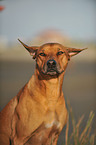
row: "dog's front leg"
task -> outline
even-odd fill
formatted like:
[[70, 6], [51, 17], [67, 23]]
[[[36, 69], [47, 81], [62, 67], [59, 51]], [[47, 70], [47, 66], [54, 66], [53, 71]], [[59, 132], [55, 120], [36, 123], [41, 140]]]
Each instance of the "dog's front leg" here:
[[54, 140], [53, 139], [52, 145], [57, 145], [57, 143], [59, 135], [57, 135]]

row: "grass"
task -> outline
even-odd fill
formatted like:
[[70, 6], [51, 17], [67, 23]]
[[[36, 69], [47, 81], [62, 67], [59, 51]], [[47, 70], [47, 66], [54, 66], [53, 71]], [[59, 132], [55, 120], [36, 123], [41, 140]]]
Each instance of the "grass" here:
[[69, 118], [68, 116], [68, 121], [66, 126], [65, 141], [65, 145], [95, 145], [95, 140], [96, 134], [92, 134], [91, 131], [92, 121], [94, 117], [94, 113], [91, 111], [89, 115], [89, 117], [85, 126], [85, 127], [81, 133], [80, 126], [84, 118], [84, 116], [83, 114], [77, 123], [76, 122], [76, 121], [74, 117], [73, 110], [72, 112], [72, 107], [71, 107], [69, 102], [68, 101], [68, 105], [69, 115], [70, 113], [73, 129], [73, 130], [70, 136], [69, 135]]

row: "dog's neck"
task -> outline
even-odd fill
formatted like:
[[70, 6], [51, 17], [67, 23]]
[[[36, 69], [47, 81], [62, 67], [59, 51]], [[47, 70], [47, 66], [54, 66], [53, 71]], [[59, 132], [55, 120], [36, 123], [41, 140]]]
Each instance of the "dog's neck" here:
[[[47, 78], [46, 80], [43, 75], [40, 74], [38, 70], [36, 70], [34, 75], [32, 77], [30, 81], [29, 80], [30, 84], [30, 92], [34, 92], [34, 95], [33, 96], [37, 98], [38, 97], [41, 96], [42, 98], [42, 96], [46, 98], [48, 101], [53, 102], [55, 101], [61, 96], [62, 92], [62, 86], [64, 74], [64, 72], [61, 74], [57, 76], [59, 77], [54, 76], [56, 77], [48, 76], [50, 77], [46, 76]], [[37, 94], [39, 93], [39, 95], [37, 96], [35, 95]], [[34, 90], [34, 91], [31, 90], [35, 89]], [[33, 85], [34, 83], [34, 87]]]

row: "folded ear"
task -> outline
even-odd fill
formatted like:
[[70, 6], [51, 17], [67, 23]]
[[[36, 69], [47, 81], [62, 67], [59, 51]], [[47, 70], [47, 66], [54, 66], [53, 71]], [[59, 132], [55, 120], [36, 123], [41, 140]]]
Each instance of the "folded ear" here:
[[68, 48], [70, 47], [66, 48], [66, 50], [67, 50], [70, 57], [71, 57], [78, 54], [79, 53], [84, 50], [88, 48], [79, 49], [73, 48]]
[[25, 44], [19, 39], [17, 40], [27, 49], [31, 56], [33, 56], [33, 59], [37, 58], [36, 57], [36, 53], [39, 47], [37, 46], [28, 46]]

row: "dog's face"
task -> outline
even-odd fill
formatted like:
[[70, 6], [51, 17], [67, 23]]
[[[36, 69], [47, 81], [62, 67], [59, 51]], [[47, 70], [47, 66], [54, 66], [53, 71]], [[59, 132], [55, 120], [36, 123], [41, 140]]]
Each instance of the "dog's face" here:
[[45, 75], [49, 75], [51, 76], [58, 75], [64, 72], [68, 63], [68, 60], [70, 60], [70, 56], [71, 57], [77, 54], [83, 50], [87, 48], [81, 49], [77, 49], [73, 48], [65, 47], [62, 45], [58, 43], [47, 43], [39, 47], [34, 46], [30, 47], [28, 46], [18, 39], [22, 45], [26, 48], [33, 57], [33, 59], [36, 59], [36, 64], [37, 68], [39, 71], [41, 73]]
[[66, 49], [63, 48], [65, 47], [60, 44], [56, 43], [47, 43], [49, 44], [45, 44], [40, 47], [37, 51], [36, 56], [36, 63], [38, 68], [40, 72], [46, 75], [58, 75], [65, 71], [65, 69], [67, 65], [69, 56], [68, 57], [68, 53]]

